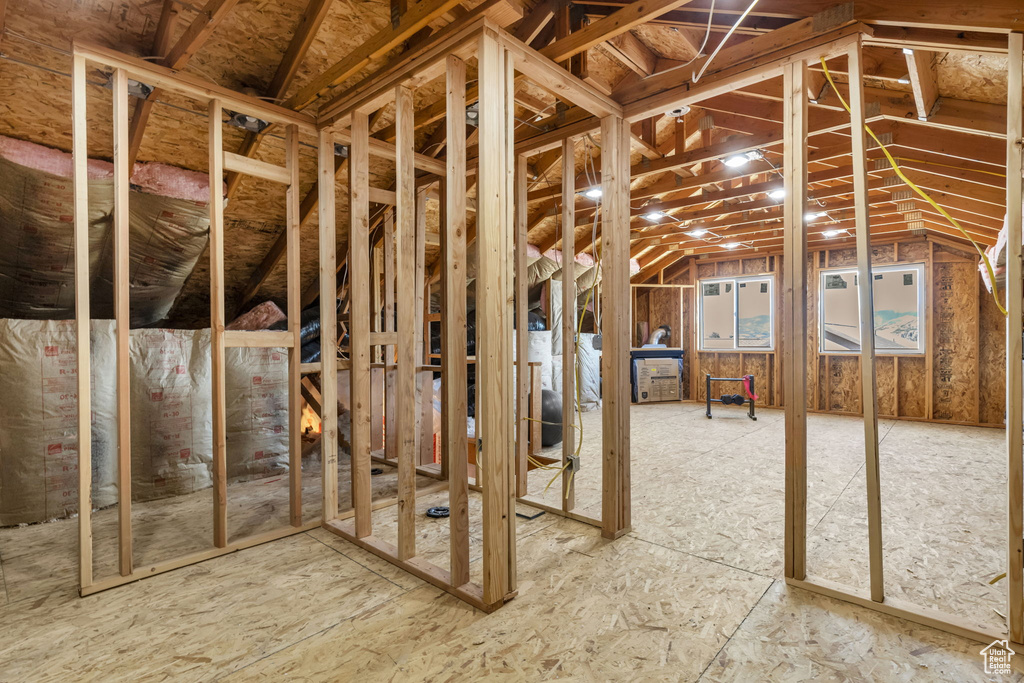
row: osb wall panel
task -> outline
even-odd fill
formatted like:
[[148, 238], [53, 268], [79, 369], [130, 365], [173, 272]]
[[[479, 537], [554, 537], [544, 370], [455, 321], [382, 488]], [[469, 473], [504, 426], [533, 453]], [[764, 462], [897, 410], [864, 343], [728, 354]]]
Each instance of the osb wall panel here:
[[768, 272], [767, 257], [758, 257], [756, 258], [747, 258], [742, 260], [742, 270], [743, 274], [758, 274]]
[[717, 271], [717, 275], [721, 277], [730, 276], [735, 276], [740, 274], [740, 262], [736, 259], [731, 261], [723, 261], [718, 263]]
[[832, 355], [827, 357], [828, 389], [826, 400], [826, 411], [848, 412], [860, 414], [862, 410], [862, 391], [860, 377], [860, 360], [858, 356]]
[[1006, 360], [1005, 337], [1005, 319], [997, 307], [993, 298], [983, 287], [980, 293], [981, 310], [980, 315], [979, 363], [980, 373], [979, 406], [979, 421], [983, 423], [996, 424], [1003, 424], [1005, 408], [1005, 364]]
[[922, 357], [901, 356], [897, 358], [899, 382], [898, 387], [898, 405], [900, 417], [927, 418], [926, 398], [927, 394], [927, 377], [926, 359]]
[[[649, 300], [650, 290], [641, 288], [637, 288], [633, 290], [634, 296], [633, 325], [633, 346], [640, 346], [643, 342], [641, 322], [650, 322], [649, 315]], [[648, 326], [648, 335], [651, 330]]]
[[700, 279], [715, 277], [717, 273], [716, 263], [697, 263], [697, 277]]
[[664, 287], [655, 288], [649, 293], [650, 305], [649, 319], [652, 330], [659, 326], [666, 324], [670, 326], [671, 338], [668, 346], [677, 347], [682, 346], [681, 327], [681, 289]]
[[933, 264], [931, 298], [934, 319], [932, 325], [933, 369], [932, 386], [934, 419], [970, 422], [977, 420], [978, 391], [978, 307], [978, 272], [975, 263], [938, 262]]
[[[919, 356], [879, 355], [876, 362], [879, 414], [885, 416], [980, 424], [1001, 424], [1003, 420], [1005, 346], [1003, 318], [979, 278], [974, 256], [969, 251], [922, 238], [877, 244], [872, 247], [873, 263], [926, 263], [926, 323], [928, 331], [927, 354]], [[856, 251], [853, 247], [816, 252], [808, 255], [808, 368], [807, 405], [810, 410], [860, 414], [862, 399], [859, 355], [819, 354], [818, 350], [818, 284], [821, 268], [856, 266]], [[781, 339], [776, 325], [776, 352], [764, 354], [742, 354], [703, 352], [696, 353], [696, 396], [703, 401], [703, 372], [709, 371], [716, 376], [756, 375], [761, 388], [771, 387], [772, 391], [759, 390], [762, 405], [782, 405], [781, 378], [776, 362], [786, 340]], [[756, 274], [750, 262], [773, 264], [778, 305], [780, 311], [782, 263], [778, 257], [755, 257], [742, 260], [724, 259], [717, 262], [695, 262], [698, 279], [731, 273]], [[726, 374], [726, 369], [738, 368], [736, 375]]]
[[879, 416], [896, 417], [896, 394], [895, 357], [891, 356], [876, 357], [876, 378], [878, 409]]

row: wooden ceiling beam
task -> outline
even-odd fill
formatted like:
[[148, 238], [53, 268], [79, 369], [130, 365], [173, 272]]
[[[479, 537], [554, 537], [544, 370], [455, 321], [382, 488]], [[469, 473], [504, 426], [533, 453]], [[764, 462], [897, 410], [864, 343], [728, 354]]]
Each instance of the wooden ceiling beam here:
[[[692, 30], [703, 35], [708, 25], [707, 12], [693, 11], [689, 6], [684, 9], [667, 12], [645, 23]], [[766, 33], [792, 23], [793, 19], [758, 16], [752, 12], [734, 33], [738, 35], [756, 35]], [[606, 0], [586, 0], [582, 5], [586, 15], [598, 19], [608, 16], [626, 4], [626, 2], [610, 2]], [[724, 32], [729, 30], [735, 21], [730, 22], [728, 15], [718, 15], [720, 20], [713, 20], [711, 27], [712, 32]]]
[[908, 69], [909, 78], [912, 89], [918, 120], [927, 122], [938, 100], [938, 93], [937, 72], [935, 62], [936, 53], [920, 50], [905, 49], [904, 53]]
[[652, 75], [657, 67], [658, 57], [646, 44], [630, 32], [625, 32], [608, 40], [602, 47], [619, 62], [627, 68], [644, 77]]
[[685, 5], [694, 0], [637, 0], [605, 17], [548, 45], [540, 51], [542, 55], [557, 63], [579, 54], [656, 17]]
[[[332, 0], [309, 0], [293, 36], [265, 93], [274, 102], [283, 97], [292, 83], [295, 76], [330, 8]], [[261, 134], [247, 132], [237, 153], [248, 158], [254, 158], [267, 131]], [[227, 197], [233, 196], [242, 178], [241, 174], [233, 172], [227, 175]]]
[[[146, 99], [137, 101], [129, 126], [129, 167], [133, 167], [137, 159], [138, 154], [144, 135], [145, 126], [156, 100], [155, 91]], [[154, 37], [152, 53], [164, 59], [169, 52], [174, 29], [179, 15], [174, 0], [164, 0], [160, 17]]]
[[347, 56], [334, 64], [302, 87], [284, 103], [284, 106], [298, 110], [303, 109], [312, 103], [325, 91], [362, 71], [374, 61], [382, 58], [429, 24], [459, 4], [460, 0], [422, 0], [407, 11], [402, 17], [397, 27], [388, 26], [380, 30]]

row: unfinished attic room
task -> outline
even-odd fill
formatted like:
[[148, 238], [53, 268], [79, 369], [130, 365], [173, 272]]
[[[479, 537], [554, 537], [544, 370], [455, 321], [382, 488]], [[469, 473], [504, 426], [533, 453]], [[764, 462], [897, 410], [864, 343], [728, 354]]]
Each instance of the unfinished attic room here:
[[0, 682], [71, 681], [1024, 681], [1024, 16], [1022, 0], [206, 0], [0, 0]]

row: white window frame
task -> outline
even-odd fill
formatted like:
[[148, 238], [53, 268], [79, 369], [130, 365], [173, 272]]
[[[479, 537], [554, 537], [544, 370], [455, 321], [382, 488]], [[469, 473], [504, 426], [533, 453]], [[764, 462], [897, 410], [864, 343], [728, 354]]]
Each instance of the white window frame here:
[[[875, 356], [901, 355], [914, 356], [925, 356], [927, 352], [927, 286], [924, 262], [872, 265], [872, 276], [885, 272], [912, 271], [917, 272], [918, 324], [918, 349], [876, 349]], [[858, 274], [857, 268], [830, 268], [819, 271], [818, 296], [818, 352], [823, 355], [860, 355], [861, 350], [838, 350], [825, 348], [825, 279], [827, 275], [838, 274]], [[857, 285], [858, 332], [860, 328], [860, 303], [861, 289]], [[874, 305], [871, 313], [874, 315]]]
[[[775, 351], [775, 331], [776, 323], [774, 299], [774, 274], [767, 274], [727, 277], [716, 277], [697, 280], [696, 307], [698, 342], [698, 350], [702, 352], [714, 352], [727, 353], [744, 352], [759, 353]], [[773, 303], [769, 307], [769, 344], [765, 346], [739, 346], [739, 284], [752, 282], [767, 282], [769, 299]], [[703, 285], [715, 283], [731, 283], [733, 299], [733, 348], [704, 348]]]

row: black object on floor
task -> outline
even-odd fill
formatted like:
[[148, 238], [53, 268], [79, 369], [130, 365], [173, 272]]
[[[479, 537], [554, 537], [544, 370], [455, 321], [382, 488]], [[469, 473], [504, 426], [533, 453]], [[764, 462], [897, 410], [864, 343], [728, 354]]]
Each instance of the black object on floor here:
[[436, 507], [432, 507], [427, 509], [426, 514], [428, 517], [437, 518], [445, 518], [449, 517], [450, 513], [449, 507], [443, 506], [438, 506]]
[[541, 429], [541, 436], [542, 446], [549, 447], [561, 442], [563, 437], [562, 410], [562, 400], [560, 395], [552, 390], [543, 389], [541, 396], [541, 419], [543, 423]]
[[372, 468], [370, 472], [374, 476], [383, 474], [383, 469], [381, 468]]
[[547, 513], [545, 512], [547, 511], [541, 510], [535, 514], [531, 516], [523, 514], [518, 512], [515, 513], [517, 517], [528, 520], [533, 520]]
[[[706, 373], [706, 417], [712, 420], [711, 404], [716, 403], [741, 406], [745, 404], [749, 405], [747, 415], [751, 420], [756, 421], [755, 408], [755, 402], [758, 398], [754, 386], [754, 375], [747, 375], [737, 378], [718, 378]], [[745, 396], [741, 394], [723, 394], [719, 399], [711, 398], [711, 384], [713, 382], [739, 382], [743, 384]]]

